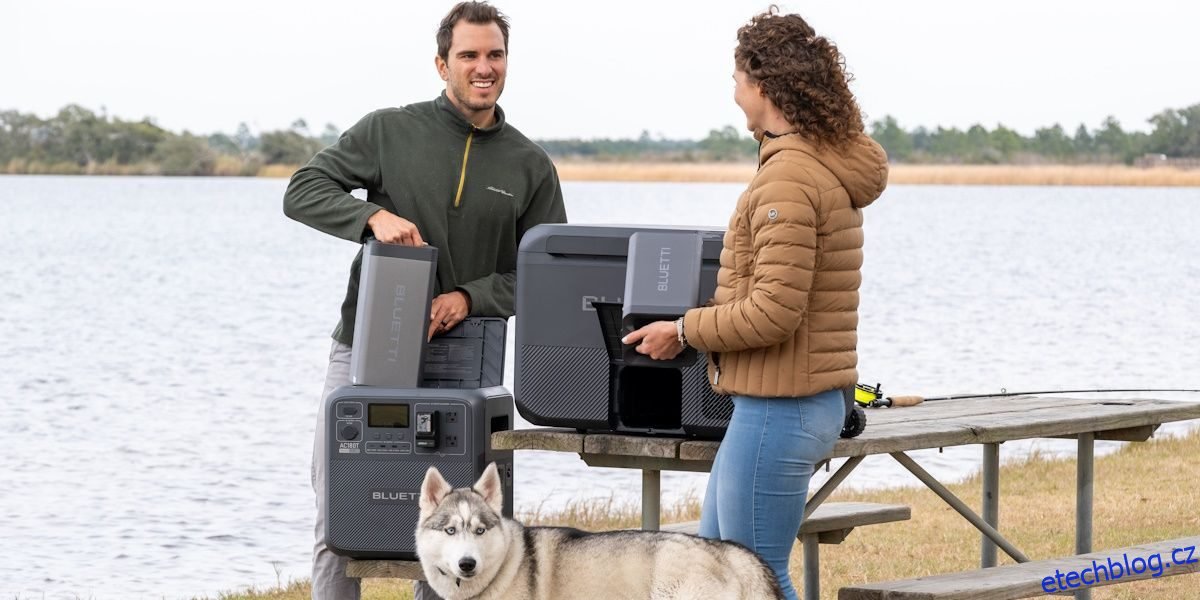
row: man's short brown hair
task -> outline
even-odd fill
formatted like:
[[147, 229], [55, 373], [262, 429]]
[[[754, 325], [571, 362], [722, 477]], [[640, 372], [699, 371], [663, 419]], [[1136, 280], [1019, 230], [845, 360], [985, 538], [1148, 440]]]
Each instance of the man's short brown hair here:
[[436, 35], [439, 56], [446, 62], [449, 57], [449, 51], [452, 41], [453, 29], [460, 20], [464, 20], [469, 23], [478, 24], [496, 23], [500, 29], [504, 39], [505, 51], [508, 51], [509, 29], [508, 18], [496, 8], [483, 1], [466, 1], [455, 5], [442, 20]]

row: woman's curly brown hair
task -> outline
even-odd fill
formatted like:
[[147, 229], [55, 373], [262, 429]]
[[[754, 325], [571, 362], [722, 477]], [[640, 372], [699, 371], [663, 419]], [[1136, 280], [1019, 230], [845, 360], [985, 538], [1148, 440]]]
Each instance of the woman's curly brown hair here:
[[844, 57], [829, 39], [817, 35], [812, 27], [797, 14], [779, 15], [777, 6], [771, 6], [768, 11], [758, 15], [737, 31], [738, 45], [735, 51], [735, 65], [760, 87], [800, 134], [822, 145], [841, 147], [864, 130], [862, 114], [848, 84], [853, 78], [846, 70]]

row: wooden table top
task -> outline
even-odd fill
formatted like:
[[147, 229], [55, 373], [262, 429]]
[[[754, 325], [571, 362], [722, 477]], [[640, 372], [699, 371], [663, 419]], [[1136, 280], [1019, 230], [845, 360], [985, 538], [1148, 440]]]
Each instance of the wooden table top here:
[[[1098, 433], [1098, 439], [1144, 440], [1162, 423], [1200, 418], [1200, 403], [1144, 398], [1083, 399], [1058, 396], [1014, 396], [930, 401], [914, 407], [878, 409], [867, 409], [867, 426], [865, 432], [856, 438], [839, 439], [830, 458], [858, 456], [931, 448], [998, 442], [1031, 438], [1068, 437], [1083, 433]], [[492, 435], [492, 447], [502, 450], [540, 450], [602, 455], [701, 461], [712, 461], [720, 442], [679, 438], [607, 433], [580, 433], [572, 429], [536, 428], [499, 432]]]

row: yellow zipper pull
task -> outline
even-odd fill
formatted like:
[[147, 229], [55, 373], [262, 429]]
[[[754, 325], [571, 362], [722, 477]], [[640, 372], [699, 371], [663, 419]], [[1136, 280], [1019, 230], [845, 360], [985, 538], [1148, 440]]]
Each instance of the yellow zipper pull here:
[[473, 126], [466, 140], [460, 178], [454, 203], [454, 207], [458, 208], [460, 204], [462, 192], [464, 186], [468, 157], [475, 129]]

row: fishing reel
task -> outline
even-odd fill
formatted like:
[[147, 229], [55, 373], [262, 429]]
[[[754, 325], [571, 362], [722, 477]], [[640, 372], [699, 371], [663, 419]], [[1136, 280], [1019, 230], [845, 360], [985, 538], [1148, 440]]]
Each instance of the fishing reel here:
[[881, 405], [883, 400], [883, 396], [880, 383], [876, 383], [875, 387], [860, 383], [855, 386], [854, 393], [854, 398], [855, 402], [863, 407], [876, 407]]

